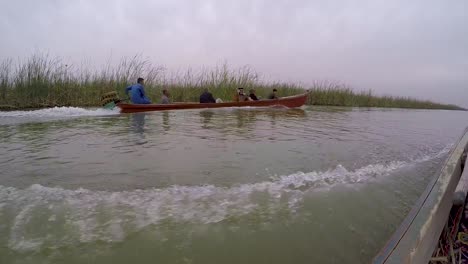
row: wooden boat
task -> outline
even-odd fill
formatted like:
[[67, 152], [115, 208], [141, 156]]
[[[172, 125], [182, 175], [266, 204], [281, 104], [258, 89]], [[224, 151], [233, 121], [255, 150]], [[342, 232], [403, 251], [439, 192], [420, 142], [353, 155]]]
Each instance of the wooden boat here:
[[465, 170], [466, 155], [468, 146], [468, 128], [455, 147], [450, 154], [439, 174], [434, 177], [400, 226], [387, 242], [384, 247], [374, 259], [372, 263], [432, 263], [437, 262], [439, 258], [431, 258], [437, 249], [442, 232], [447, 225], [450, 212], [454, 204], [454, 193], [460, 189], [460, 183], [464, 194], [462, 200], [466, 201], [466, 185], [462, 179], [468, 178], [468, 170]]
[[154, 111], [171, 110], [194, 109], [213, 108], [236, 107], [266, 107], [279, 106], [291, 108], [301, 107], [306, 103], [309, 92], [302, 94], [293, 96], [283, 97], [278, 99], [262, 100], [255, 101], [235, 102], [211, 103], [184, 103], [162, 104], [140, 104], [118, 103], [117, 105], [121, 110], [122, 113], [130, 113], [139, 112]]

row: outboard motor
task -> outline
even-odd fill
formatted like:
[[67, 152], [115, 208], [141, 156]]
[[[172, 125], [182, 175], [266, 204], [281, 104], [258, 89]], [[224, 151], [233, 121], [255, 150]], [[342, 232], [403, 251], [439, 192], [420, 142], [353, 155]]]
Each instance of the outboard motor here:
[[118, 103], [121, 101], [118, 97], [117, 92], [113, 91], [112, 92], [108, 92], [102, 95], [101, 98], [101, 104], [104, 108], [109, 109], [113, 109], [116, 105]]

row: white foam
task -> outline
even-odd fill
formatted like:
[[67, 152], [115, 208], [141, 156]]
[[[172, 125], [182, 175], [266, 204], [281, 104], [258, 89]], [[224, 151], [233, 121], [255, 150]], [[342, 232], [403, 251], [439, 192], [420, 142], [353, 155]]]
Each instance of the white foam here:
[[111, 110], [101, 108], [93, 109], [88, 109], [76, 107], [56, 107], [52, 108], [28, 111], [0, 111], [0, 119], [1, 125], [3, 120], [9, 120], [13, 119], [17, 121], [22, 120], [28, 121], [54, 119], [69, 118], [74, 117], [97, 116], [103, 116], [114, 115], [119, 114], [119, 109], [115, 108]]
[[43, 247], [71, 245], [96, 241], [104, 241], [108, 242], [121, 241], [129, 234], [137, 232], [150, 225], [156, 225], [166, 222], [197, 224], [212, 224], [257, 212], [256, 217], [263, 217], [267, 220], [278, 212], [288, 210], [292, 215], [300, 208], [307, 192], [319, 189], [326, 189], [339, 184], [354, 186], [372, 181], [406, 166], [415, 164], [415, 162], [391, 162], [387, 164], [373, 164], [351, 171], [340, 165], [333, 169], [323, 172], [297, 173], [276, 177], [269, 181], [234, 186], [229, 188], [210, 185], [202, 186], [173, 186], [161, 189], [155, 188], [140, 190], [113, 192], [82, 189], [70, 190], [57, 187], [47, 187], [35, 184], [25, 189], [0, 186], [0, 213], [6, 221], [6, 226], [9, 230], [8, 247], [16, 251], [33, 251]]

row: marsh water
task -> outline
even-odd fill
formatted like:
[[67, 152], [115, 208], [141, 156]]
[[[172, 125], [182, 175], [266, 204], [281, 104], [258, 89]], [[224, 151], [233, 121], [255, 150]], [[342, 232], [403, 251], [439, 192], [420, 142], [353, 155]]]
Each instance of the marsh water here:
[[0, 263], [356, 263], [369, 263], [409, 211], [432, 177], [436, 174], [468, 123], [468, 113], [459, 111], [307, 107], [300, 109], [239, 108], [120, 114], [116, 111], [78, 108], [60, 108], [31, 111], [0, 112]]

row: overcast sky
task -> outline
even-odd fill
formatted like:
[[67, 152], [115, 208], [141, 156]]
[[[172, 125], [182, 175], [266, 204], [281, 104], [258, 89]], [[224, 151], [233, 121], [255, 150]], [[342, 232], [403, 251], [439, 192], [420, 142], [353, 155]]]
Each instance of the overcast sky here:
[[79, 62], [85, 59], [103, 63], [109, 56], [120, 57], [140, 54], [170, 69], [183, 69], [189, 67], [212, 66], [225, 61], [234, 66], [250, 65], [267, 79], [306, 83], [323, 80], [336, 81], [345, 83], [357, 90], [372, 90], [379, 94], [408, 96], [448, 103], [453, 103], [468, 107], [468, 0], [462, 0], [349, 0], [282, 1], [274, 0], [241, 0], [233, 1], [211, 0], [173, 0], [169, 1], [139, 0], [0, 0], [0, 58], [26, 56], [38, 51], [46, 51], [52, 55]]

